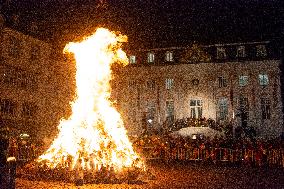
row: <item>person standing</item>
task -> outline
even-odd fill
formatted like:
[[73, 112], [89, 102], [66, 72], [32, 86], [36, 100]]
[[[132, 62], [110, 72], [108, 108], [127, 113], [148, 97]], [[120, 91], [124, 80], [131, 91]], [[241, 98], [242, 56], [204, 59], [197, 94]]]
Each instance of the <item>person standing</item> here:
[[7, 188], [8, 183], [8, 179], [7, 164], [7, 154], [8, 144], [8, 140], [4, 138], [0, 138], [0, 188], [2, 189]]

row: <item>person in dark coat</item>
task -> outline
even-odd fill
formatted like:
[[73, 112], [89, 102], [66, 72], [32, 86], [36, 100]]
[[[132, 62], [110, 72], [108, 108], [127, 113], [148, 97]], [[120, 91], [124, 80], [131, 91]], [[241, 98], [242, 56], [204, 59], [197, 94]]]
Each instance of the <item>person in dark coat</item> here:
[[3, 138], [0, 138], [0, 188], [2, 188], [6, 187], [7, 182], [5, 168], [7, 164], [7, 152], [8, 144], [8, 140]]
[[7, 139], [2, 139], [4, 138], [0, 139], [0, 167], [4, 167], [6, 164], [7, 158], [7, 154], [8, 146], [9, 144]]

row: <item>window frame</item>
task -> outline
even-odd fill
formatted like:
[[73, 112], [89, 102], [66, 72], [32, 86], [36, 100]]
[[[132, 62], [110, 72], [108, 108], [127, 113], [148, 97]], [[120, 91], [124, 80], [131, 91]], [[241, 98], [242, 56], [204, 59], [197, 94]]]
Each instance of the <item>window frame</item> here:
[[146, 83], [146, 88], [150, 90], [154, 90], [156, 88], [156, 84], [155, 80], [147, 80]]
[[8, 40], [9, 40], [9, 49], [8, 53], [9, 57], [16, 58], [18, 58], [20, 56], [21, 50], [21, 40], [14, 36], [10, 36]]
[[166, 78], [165, 81], [165, 87], [168, 91], [169, 90], [173, 89], [174, 85], [174, 79], [172, 78]]
[[262, 73], [258, 75], [258, 79], [259, 83], [260, 86], [264, 87], [269, 85], [269, 79], [268, 74], [264, 73]]
[[38, 107], [38, 106], [30, 102], [24, 102], [22, 105], [22, 112], [21, 112], [24, 117], [26, 117], [31, 118], [36, 116], [37, 115]]
[[167, 100], [166, 101], [166, 110], [165, 114], [166, 112], [165, 116], [166, 114], [166, 119], [170, 121], [171, 122], [173, 122], [175, 117], [175, 110], [174, 101], [173, 99], [169, 99]]
[[147, 108], [146, 106], [147, 110], [147, 116], [146, 114], [147, 121], [147, 123], [150, 118], [153, 122], [154, 121], [156, 113], [156, 105], [153, 101], [149, 101], [147, 104]]
[[242, 58], [246, 57], [245, 48], [245, 46], [241, 45], [243, 46], [238, 46], [237, 49], [236, 57], [238, 58]]
[[166, 63], [167, 62], [173, 62], [173, 51], [166, 51], [165, 56]]
[[228, 120], [229, 107], [228, 98], [224, 97], [220, 97], [222, 98], [219, 98], [218, 103], [218, 108], [219, 112], [218, 116], [219, 120], [225, 121], [223, 120]]
[[33, 44], [31, 47], [31, 52], [30, 56], [31, 60], [38, 60], [40, 58], [41, 48], [39, 44]]
[[136, 56], [134, 55], [130, 55], [129, 58], [129, 63], [132, 64], [136, 64]]
[[16, 114], [17, 108], [17, 103], [14, 101], [10, 99], [0, 99], [0, 110], [1, 114], [12, 115], [12, 116]]
[[240, 110], [242, 110], [243, 108], [245, 115], [246, 113], [247, 118], [246, 116], [247, 120], [246, 121], [250, 120], [249, 119], [250, 114], [249, 111], [250, 113], [250, 108], [249, 101], [248, 97], [244, 96], [240, 96], [238, 100], [239, 101], [238, 104]]
[[238, 82], [240, 87], [244, 87], [248, 85], [249, 83], [249, 76], [247, 75], [240, 75], [239, 78], [239, 82]]
[[256, 57], [266, 57], [267, 56], [267, 52], [266, 45], [262, 44], [258, 45], [256, 47]]
[[192, 118], [199, 119], [197, 118], [202, 118], [203, 114], [203, 101], [201, 99], [195, 98], [197, 99], [190, 99], [189, 105], [190, 107], [190, 117]]
[[226, 48], [224, 47], [217, 47], [217, 59], [222, 60], [227, 58], [226, 52]]
[[154, 63], [155, 61], [155, 54], [152, 52], [148, 52], [147, 55], [147, 63]]
[[219, 88], [227, 87], [227, 81], [226, 77], [222, 76], [219, 76], [218, 79], [218, 84]]
[[260, 100], [261, 108], [261, 116], [262, 120], [267, 120], [271, 119], [271, 103], [270, 99], [266, 97], [262, 97]]

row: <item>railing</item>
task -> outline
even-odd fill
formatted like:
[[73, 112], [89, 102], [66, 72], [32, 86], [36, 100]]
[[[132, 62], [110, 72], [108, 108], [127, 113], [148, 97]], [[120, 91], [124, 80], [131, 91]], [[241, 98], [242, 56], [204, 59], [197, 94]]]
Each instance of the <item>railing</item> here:
[[[259, 166], [266, 166], [279, 167], [284, 168], [284, 148], [272, 148], [261, 150], [249, 149], [245, 148], [241, 149], [221, 148], [212, 148], [182, 147], [164, 148], [153, 146], [148, 147], [141, 147], [139, 151], [146, 160], [163, 160], [166, 162], [177, 161], [181, 161], [206, 162], [215, 164], [219, 163], [232, 164], [248, 165]], [[32, 160], [36, 158], [40, 155], [39, 150], [30, 146], [23, 146], [18, 149], [17, 158], [16, 156], [17, 161], [21, 161], [26, 162]]]
[[148, 148], [148, 151], [143, 153], [147, 160], [161, 159], [168, 163], [172, 161], [183, 161], [204, 162], [216, 164], [221, 163], [227, 164], [246, 165], [256, 166], [261, 167], [263, 166], [278, 167], [284, 168], [284, 148], [274, 149], [270, 149], [262, 151], [253, 149], [241, 149], [219, 148], [203, 148], [205, 149], [197, 148], [186, 148], [180, 147], [164, 149], [160, 149], [152, 147], [153, 148]]
[[13, 152], [14, 153], [8, 155], [10, 156], [14, 156], [18, 162], [27, 162], [33, 160], [39, 156], [40, 154], [38, 148], [34, 146], [28, 145], [22, 145], [24, 146], [20, 146], [16, 149], [12, 150]]

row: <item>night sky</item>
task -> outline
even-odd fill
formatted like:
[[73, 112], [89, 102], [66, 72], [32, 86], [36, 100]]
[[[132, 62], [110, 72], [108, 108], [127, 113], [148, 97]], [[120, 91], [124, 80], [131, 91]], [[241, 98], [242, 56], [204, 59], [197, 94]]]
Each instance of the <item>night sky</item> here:
[[25, 27], [32, 22], [38, 23], [39, 30], [37, 35], [41, 38], [56, 44], [64, 44], [68, 41], [79, 39], [83, 36], [93, 32], [97, 26], [104, 26], [114, 30], [118, 30], [129, 37], [129, 46], [134, 48], [146, 48], [176, 46], [184, 46], [194, 42], [202, 44], [210, 44], [215, 43], [270, 40], [283, 41], [284, 25], [284, 0], [100, 0], [10, 0], [10, 12], [18, 12], [21, 20], [21, 24]]

